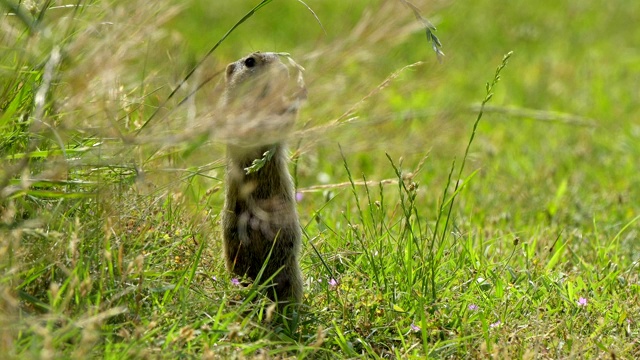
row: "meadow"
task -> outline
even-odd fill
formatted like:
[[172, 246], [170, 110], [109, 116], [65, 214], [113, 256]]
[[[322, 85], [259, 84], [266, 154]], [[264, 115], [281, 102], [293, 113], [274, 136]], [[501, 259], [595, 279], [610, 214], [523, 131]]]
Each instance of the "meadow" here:
[[[28, 1], [0, 0], [0, 353], [14, 359], [157, 358], [367, 358], [640, 359], [640, 67], [640, 1], [533, 2], [414, 0], [415, 9], [402, 0], [248, 1]], [[256, 50], [286, 52], [302, 66], [309, 97], [288, 140], [303, 234], [302, 269], [305, 280], [304, 307], [285, 321], [275, 319], [258, 283], [244, 287], [224, 269], [219, 217], [224, 199], [224, 138], [202, 131], [219, 118], [218, 103], [226, 64]], [[437, 28], [429, 31], [414, 9]]]

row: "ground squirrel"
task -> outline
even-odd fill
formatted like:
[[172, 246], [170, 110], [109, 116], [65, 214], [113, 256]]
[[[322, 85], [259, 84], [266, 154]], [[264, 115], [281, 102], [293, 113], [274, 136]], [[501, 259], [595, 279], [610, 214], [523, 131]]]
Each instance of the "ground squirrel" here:
[[[266, 264], [261, 282], [276, 274], [267, 295], [280, 304], [301, 303], [303, 282], [299, 264], [299, 254], [301, 246], [301, 231], [296, 207], [293, 182], [287, 166], [288, 158], [284, 141], [284, 134], [293, 127], [300, 98], [307, 96], [302, 86], [292, 88], [287, 67], [280, 60], [278, 54], [256, 52], [226, 66], [226, 84], [222, 105], [228, 127], [239, 130], [229, 139], [227, 151], [226, 196], [222, 217], [225, 260], [228, 270], [240, 276], [247, 276], [255, 280], [264, 264]], [[256, 160], [264, 160], [257, 170], [248, 170]]]

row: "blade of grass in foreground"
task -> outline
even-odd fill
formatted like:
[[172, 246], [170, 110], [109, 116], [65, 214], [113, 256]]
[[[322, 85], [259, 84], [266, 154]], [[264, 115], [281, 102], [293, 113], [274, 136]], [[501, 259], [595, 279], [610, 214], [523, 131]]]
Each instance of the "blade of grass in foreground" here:
[[177, 92], [183, 85], [207, 59], [226, 39], [231, 33], [243, 23], [255, 14], [259, 10], [273, 0], [263, 0], [253, 8], [229, 29], [218, 41], [187, 74], [178, 84], [164, 101], [151, 115], [138, 130], [138, 133], [148, 125], [148, 124], [155, 116]]
[[[455, 184], [453, 193], [449, 201], [445, 201], [448, 194], [448, 188], [454, 169], [455, 159], [449, 174], [449, 179], [445, 188], [441, 204], [436, 221], [433, 238], [431, 246], [430, 256], [433, 256], [434, 247], [436, 243], [441, 244], [447, 232], [455, 199], [459, 193], [459, 189], [463, 172], [469, 152], [469, 150], [474, 140], [478, 125], [483, 115], [485, 105], [490, 101], [493, 96], [493, 89], [500, 79], [500, 73], [506, 66], [510, 57], [513, 53], [513, 50], [504, 55], [501, 63], [496, 69], [493, 79], [491, 83], [487, 82], [485, 86], [486, 93], [481, 105], [480, 110], [474, 123], [471, 135], [467, 144], [460, 168], [459, 168], [457, 180]], [[431, 266], [431, 287], [433, 299], [437, 297], [435, 278], [437, 266], [432, 261]], [[440, 237], [438, 239], [438, 230], [446, 204], [449, 205]]]

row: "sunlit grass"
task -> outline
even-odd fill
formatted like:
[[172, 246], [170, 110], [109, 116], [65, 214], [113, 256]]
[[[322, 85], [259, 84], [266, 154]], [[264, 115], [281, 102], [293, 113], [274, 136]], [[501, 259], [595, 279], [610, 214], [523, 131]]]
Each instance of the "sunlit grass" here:
[[[396, 358], [639, 358], [639, 249], [640, 129], [636, 121], [640, 106], [636, 100], [639, 30], [629, 26], [640, 10], [636, 4], [544, 3], [535, 4], [414, 2], [418, 9], [437, 26], [445, 57], [439, 60], [414, 13], [400, 1], [306, 2], [320, 21], [297, 1], [267, 2], [243, 22], [239, 22], [258, 2], [119, 2], [97, 1], [76, 6], [42, 2], [22, 3], [17, 17], [14, 2], [1, 1], [0, 46], [0, 353], [16, 358], [132, 358], [225, 357]], [[302, 268], [306, 283], [303, 310], [284, 321], [273, 316], [273, 308], [256, 283], [246, 287], [224, 270], [219, 223], [223, 189], [224, 155], [219, 132], [202, 135], [216, 122], [220, 75], [226, 63], [255, 50], [288, 52], [304, 68], [309, 98], [299, 117], [297, 134], [289, 141], [303, 233]], [[218, 47], [214, 46], [237, 23], [238, 27]], [[507, 67], [501, 57], [514, 50]]]

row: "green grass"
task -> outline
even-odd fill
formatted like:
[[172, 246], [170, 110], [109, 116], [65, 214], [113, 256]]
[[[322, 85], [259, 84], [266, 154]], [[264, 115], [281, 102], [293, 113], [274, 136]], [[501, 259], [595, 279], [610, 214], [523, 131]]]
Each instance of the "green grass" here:
[[[632, 25], [640, 15], [640, 5], [627, 1], [560, 3], [546, 0], [533, 3], [414, 1], [424, 16], [436, 24], [445, 55], [440, 62], [412, 10], [398, 1], [306, 1], [322, 23], [299, 1], [269, 1], [212, 49], [259, 1], [217, 2], [194, 0], [186, 2], [82, 2], [80, 8], [45, 2], [0, 19], [0, 352], [11, 358], [251, 358], [255, 357], [318, 358], [560, 358], [640, 358], [640, 203], [640, 131], [637, 92], [640, 69], [640, 29]], [[223, 265], [219, 216], [223, 201], [224, 147], [218, 139], [199, 135], [215, 119], [220, 76], [225, 64], [255, 50], [289, 52], [304, 68], [309, 97], [300, 115], [297, 134], [290, 140], [295, 180], [302, 198], [297, 205], [304, 230], [302, 268], [306, 282], [304, 310], [287, 321], [274, 320], [258, 286], [237, 287]], [[15, 11], [15, 1], [0, 1], [3, 13]]]

